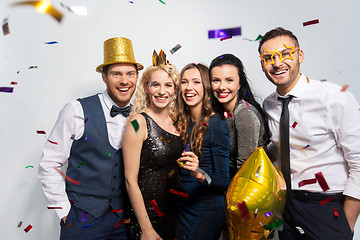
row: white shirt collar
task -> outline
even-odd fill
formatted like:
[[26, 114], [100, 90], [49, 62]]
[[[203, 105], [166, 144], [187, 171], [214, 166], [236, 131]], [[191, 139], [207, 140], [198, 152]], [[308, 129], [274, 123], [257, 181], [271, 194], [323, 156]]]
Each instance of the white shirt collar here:
[[296, 98], [301, 96], [305, 91], [309, 83], [307, 79], [308, 79], [305, 75], [301, 73], [301, 75], [297, 83], [296, 84], [288, 93], [283, 96], [282, 96], [277, 92], [279, 91], [275, 91], [275, 98], [277, 99], [278, 97], [282, 98], [286, 98], [290, 95]]
[[[102, 95], [103, 97], [104, 102], [106, 106], [110, 111], [112, 107], [114, 105], [118, 107], [119, 107], [111, 98], [108, 93], [107, 90], [105, 90]], [[125, 106], [126, 107], [130, 105], [130, 102]]]

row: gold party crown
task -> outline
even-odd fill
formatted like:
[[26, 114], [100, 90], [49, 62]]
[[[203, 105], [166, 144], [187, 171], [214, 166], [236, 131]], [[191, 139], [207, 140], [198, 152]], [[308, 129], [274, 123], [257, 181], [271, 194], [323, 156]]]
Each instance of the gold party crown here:
[[162, 49], [161, 49], [159, 53], [159, 54], [158, 56], [156, 52], [154, 49], [152, 60], [153, 66], [164, 65], [168, 64], [167, 63], [166, 59], [166, 55]]

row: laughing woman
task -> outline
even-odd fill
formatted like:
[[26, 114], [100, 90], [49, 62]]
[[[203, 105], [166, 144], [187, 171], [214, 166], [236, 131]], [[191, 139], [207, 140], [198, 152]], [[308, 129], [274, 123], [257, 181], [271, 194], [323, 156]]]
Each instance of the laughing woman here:
[[176, 177], [169, 177], [171, 172], [178, 167], [176, 160], [180, 157], [183, 147], [179, 134], [174, 127], [173, 114], [175, 91], [179, 81], [179, 76], [175, 67], [171, 65], [166, 64], [165, 56], [161, 50], [160, 57], [155, 58], [163, 60], [153, 62], [154, 66], [150, 66], [143, 74], [138, 86], [134, 102], [134, 106], [125, 129], [122, 141], [126, 186], [131, 204], [133, 209], [130, 212], [129, 235], [131, 239], [153, 240], [154, 239], [174, 239], [174, 228], [176, 216], [176, 200], [172, 198], [175, 196], [169, 192]]
[[183, 142], [189, 144], [190, 150], [183, 153], [180, 161], [190, 168], [187, 169], [181, 168], [179, 178], [180, 186], [180, 190], [188, 196], [187, 198], [183, 197], [179, 203], [175, 234], [176, 239], [199, 240], [218, 240], [225, 222], [225, 192], [230, 182], [229, 171], [229, 150], [230, 144], [228, 130], [226, 123], [221, 119], [219, 115], [214, 113], [211, 106], [212, 95], [209, 78], [209, 71], [207, 67], [201, 64], [192, 64], [185, 66], [180, 75], [181, 82], [177, 94], [177, 109], [179, 113], [178, 122], [177, 126], [180, 131], [180, 135]]
[[211, 87], [216, 98], [214, 108], [220, 115], [224, 115], [229, 128], [230, 138], [230, 177], [232, 178], [245, 161], [257, 147], [263, 147], [265, 150], [269, 140], [269, 136], [266, 117], [261, 107], [254, 98], [249, 85], [242, 62], [235, 56], [231, 54], [225, 54], [219, 56], [212, 61], [210, 65], [210, 69]]

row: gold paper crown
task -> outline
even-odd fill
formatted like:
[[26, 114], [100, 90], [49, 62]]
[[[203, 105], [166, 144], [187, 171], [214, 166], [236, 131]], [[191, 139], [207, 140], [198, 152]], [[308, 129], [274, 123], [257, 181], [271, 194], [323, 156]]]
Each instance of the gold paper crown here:
[[152, 60], [153, 66], [164, 65], [168, 64], [167, 63], [166, 58], [166, 56], [163, 50], [160, 50], [159, 54], [158, 56], [156, 52], [154, 49]]
[[112, 38], [105, 41], [104, 44], [104, 63], [98, 66], [96, 69], [97, 72], [103, 72], [103, 67], [107, 65], [115, 64], [120, 63], [130, 63], [136, 65], [137, 65], [137, 69], [140, 70], [144, 68], [141, 64], [136, 62], [135, 59], [133, 48], [131, 40], [123, 37], [115, 37], [117, 38]]

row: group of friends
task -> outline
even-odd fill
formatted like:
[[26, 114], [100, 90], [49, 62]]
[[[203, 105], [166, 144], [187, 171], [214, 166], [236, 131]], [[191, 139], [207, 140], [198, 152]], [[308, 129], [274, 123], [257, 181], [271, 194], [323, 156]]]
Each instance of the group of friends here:
[[[262, 69], [266, 76], [276, 87], [276, 91], [265, 99], [262, 107], [254, 98], [241, 60], [232, 54], [223, 54], [212, 60], [209, 67], [201, 63], [189, 63], [179, 72], [174, 65], [170, 64], [162, 51], [153, 54], [153, 64], [145, 70], [139, 81], [139, 71], [145, 67], [135, 61], [131, 40], [122, 37], [109, 39], [104, 42], [104, 63], [97, 67], [106, 86], [106, 90], [102, 93], [70, 102], [61, 111], [49, 138], [57, 143], [46, 142], [41, 159], [38, 173], [49, 207], [54, 207], [60, 219], [61, 230], [60, 239], [132, 239], [150, 240], [157, 239], [218, 240], [222, 234], [223, 239], [238, 239], [226, 232], [226, 213], [225, 194], [232, 178], [256, 148], [264, 147], [273, 162], [280, 164], [287, 186], [287, 199], [283, 216], [284, 224], [279, 232], [279, 239], [352, 239], [355, 223], [360, 211], [360, 106], [351, 93], [332, 83], [310, 79], [299, 70], [305, 57], [297, 38], [291, 31], [278, 27], [267, 32], [260, 41], [258, 48]], [[78, 184], [64, 179], [59, 173], [59, 169], [67, 164], [66, 179], [76, 179]], [[134, 102], [129, 103], [134, 93]]]

